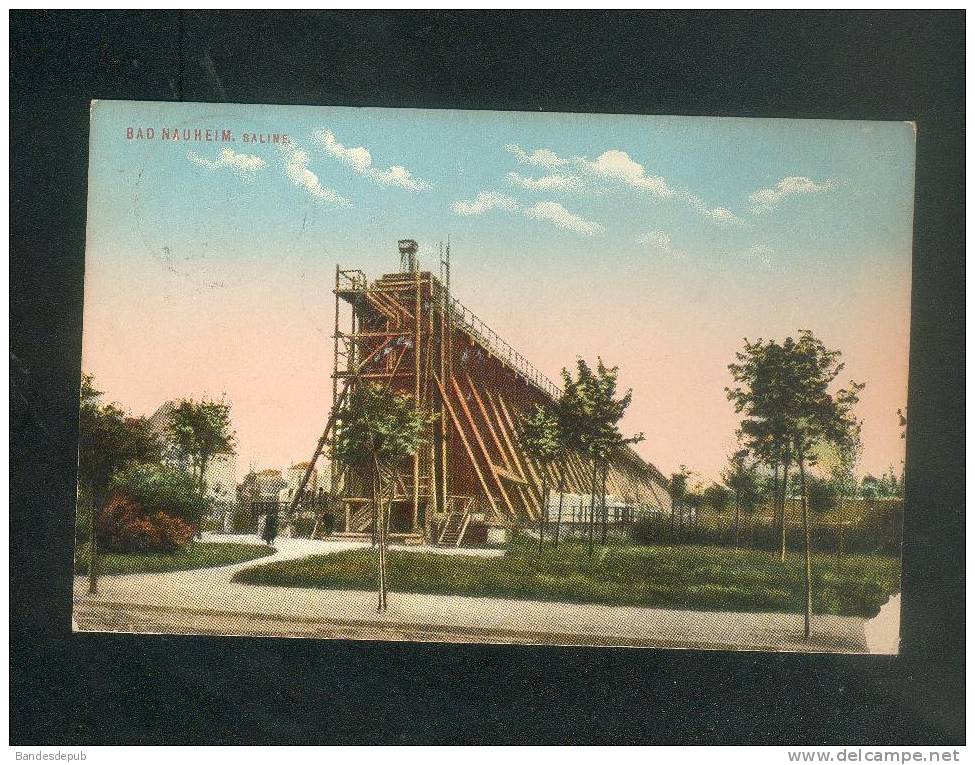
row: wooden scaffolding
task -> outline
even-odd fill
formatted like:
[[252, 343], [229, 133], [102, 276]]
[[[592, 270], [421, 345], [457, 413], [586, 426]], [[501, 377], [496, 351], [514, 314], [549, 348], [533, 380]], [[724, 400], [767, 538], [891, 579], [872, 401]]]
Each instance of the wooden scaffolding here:
[[[484, 541], [487, 528], [536, 524], [545, 512], [539, 495], [543, 470], [549, 470], [549, 486], [558, 486], [558, 469], [537, 464], [520, 448], [519, 429], [522, 418], [536, 404], [549, 404], [561, 394], [557, 386], [450, 294], [450, 246], [439, 248], [439, 275], [420, 270], [415, 240], [400, 240], [400, 270], [370, 282], [362, 270], [336, 267], [332, 400], [332, 413], [310, 463], [314, 464], [330, 440], [336, 414], [349, 392], [366, 380], [412, 396], [418, 408], [433, 415], [421, 450], [397, 477], [392, 496], [391, 529], [409, 540], [459, 546], [468, 536]], [[667, 510], [666, 479], [630, 449], [621, 449], [609, 467], [609, 491], [637, 504]], [[364, 476], [331, 462], [331, 493], [339, 507], [334, 514], [342, 535], [368, 532], [371, 519]], [[584, 460], [576, 454], [566, 462], [563, 486], [566, 491], [588, 493], [589, 480]]]

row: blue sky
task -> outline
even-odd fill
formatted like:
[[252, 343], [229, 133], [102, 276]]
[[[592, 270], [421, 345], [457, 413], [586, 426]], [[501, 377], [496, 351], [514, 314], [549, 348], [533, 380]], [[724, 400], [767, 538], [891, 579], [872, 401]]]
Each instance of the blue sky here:
[[[635, 390], [627, 426], [648, 435], [640, 450], [668, 472], [682, 462], [705, 475], [715, 474], [733, 443], [734, 416], [723, 396], [727, 366], [743, 336], [780, 336], [806, 326], [845, 352], [851, 376], [864, 381], [864, 468], [875, 472], [899, 461], [902, 447], [893, 412], [905, 403], [913, 193], [914, 130], [905, 123], [734, 119], [338, 108], [101, 102], [93, 109], [84, 361], [110, 394], [138, 411], [173, 395], [225, 392], [234, 405], [243, 462], [274, 466], [302, 458], [325, 414], [335, 263], [361, 268], [373, 276], [396, 268], [395, 240], [416, 237], [426, 254], [450, 237], [456, 295], [552, 378], [578, 354], [620, 364], [622, 382]], [[233, 130], [233, 143], [161, 141], [166, 127]], [[243, 143], [244, 132], [289, 134], [289, 146]], [[275, 372], [257, 373], [245, 361], [275, 359]], [[127, 139], [127, 128], [154, 128], [154, 139]], [[253, 393], [274, 387], [274, 397]]]

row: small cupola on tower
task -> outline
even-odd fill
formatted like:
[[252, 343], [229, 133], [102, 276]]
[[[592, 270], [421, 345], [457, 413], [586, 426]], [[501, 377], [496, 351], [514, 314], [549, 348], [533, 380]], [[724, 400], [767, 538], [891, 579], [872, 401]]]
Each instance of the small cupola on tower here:
[[418, 271], [418, 260], [417, 255], [418, 245], [416, 240], [410, 239], [398, 240], [398, 245], [400, 256], [400, 272], [415, 273]]

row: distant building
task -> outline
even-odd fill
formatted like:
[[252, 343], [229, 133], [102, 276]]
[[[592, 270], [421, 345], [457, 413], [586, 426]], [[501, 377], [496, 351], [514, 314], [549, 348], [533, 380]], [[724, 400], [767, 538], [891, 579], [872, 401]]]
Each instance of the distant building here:
[[264, 502], [277, 501], [282, 490], [286, 489], [287, 484], [280, 470], [272, 469], [267, 469], [259, 471], [251, 471], [244, 478], [239, 487], [239, 494], [242, 501], [247, 502]]
[[[230, 503], [235, 499], [237, 484], [237, 472], [236, 455], [216, 455], [209, 460], [204, 475], [207, 492], [217, 501]], [[164, 403], [148, 418], [150, 431], [164, 446], [169, 459], [187, 467], [185, 458], [176, 453], [170, 433], [174, 414], [179, 402], [170, 400]]]
[[[300, 462], [292, 465], [288, 470], [286, 481], [287, 501], [292, 498], [297, 490], [309, 466], [309, 462]], [[309, 492], [313, 495], [317, 493], [319, 485], [319, 475], [317, 469], [312, 469], [309, 479], [304, 491]]]

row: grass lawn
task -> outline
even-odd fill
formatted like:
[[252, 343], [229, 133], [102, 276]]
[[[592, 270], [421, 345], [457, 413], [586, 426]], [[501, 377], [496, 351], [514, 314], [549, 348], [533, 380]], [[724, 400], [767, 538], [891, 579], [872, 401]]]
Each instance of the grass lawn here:
[[[400, 551], [390, 552], [390, 587], [393, 591], [698, 610], [800, 612], [804, 602], [802, 555], [791, 554], [784, 565], [768, 552], [697, 546], [669, 547], [645, 547], [617, 544], [598, 548], [591, 560], [584, 545], [568, 542], [539, 554], [534, 544], [514, 544], [502, 558], [483, 558]], [[814, 612], [872, 617], [900, 585], [900, 563], [896, 559], [880, 556], [813, 555]], [[233, 580], [244, 583], [328, 589], [371, 589], [376, 585], [376, 564], [374, 551], [362, 549], [250, 567], [236, 573]]]
[[[100, 557], [100, 574], [124, 574], [155, 573], [207, 568], [249, 561], [272, 554], [275, 549], [262, 545], [231, 543], [211, 543], [191, 542], [182, 550], [172, 553], [106, 553]], [[87, 544], [78, 550], [75, 561], [75, 574], [84, 574], [88, 573], [88, 555]]]

